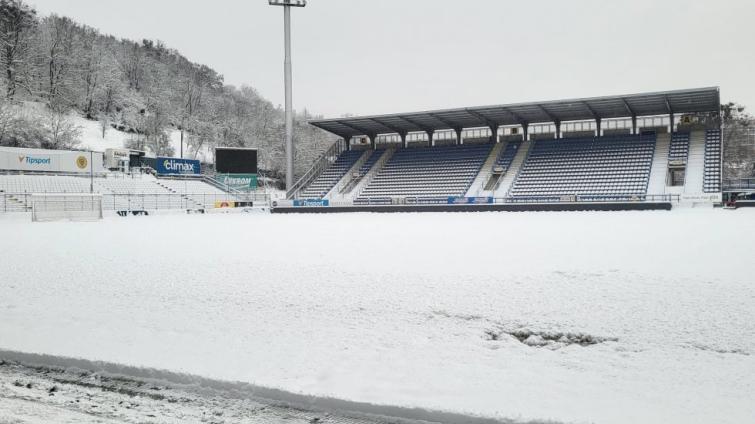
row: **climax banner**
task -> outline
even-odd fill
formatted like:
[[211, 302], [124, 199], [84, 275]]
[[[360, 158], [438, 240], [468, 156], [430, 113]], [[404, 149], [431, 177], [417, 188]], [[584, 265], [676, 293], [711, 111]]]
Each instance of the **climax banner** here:
[[197, 175], [201, 173], [199, 160], [184, 159], [178, 158], [156, 157], [156, 169], [157, 173], [162, 175], [179, 174], [190, 174]]
[[257, 178], [257, 174], [218, 174], [215, 178], [218, 182], [233, 189], [244, 191], [251, 191], [256, 190], [258, 181]]
[[329, 207], [329, 199], [298, 199], [293, 201], [293, 207]]

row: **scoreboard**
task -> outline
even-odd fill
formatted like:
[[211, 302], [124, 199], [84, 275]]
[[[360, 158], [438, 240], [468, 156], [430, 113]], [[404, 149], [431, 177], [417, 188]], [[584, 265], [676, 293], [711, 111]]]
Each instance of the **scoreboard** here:
[[258, 174], [257, 149], [247, 148], [216, 147], [215, 164], [217, 174]]

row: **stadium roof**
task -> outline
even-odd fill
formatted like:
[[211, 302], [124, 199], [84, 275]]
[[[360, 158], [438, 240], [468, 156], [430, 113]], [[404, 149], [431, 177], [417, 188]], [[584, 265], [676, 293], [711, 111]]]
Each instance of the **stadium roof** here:
[[381, 134], [420, 132], [455, 129], [557, 122], [664, 115], [676, 113], [718, 112], [720, 108], [720, 95], [718, 86], [705, 88], [613, 96], [510, 104], [406, 113], [341, 118], [309, 121], [312, 125], [345, 138], [356, 136], [373, 136]]

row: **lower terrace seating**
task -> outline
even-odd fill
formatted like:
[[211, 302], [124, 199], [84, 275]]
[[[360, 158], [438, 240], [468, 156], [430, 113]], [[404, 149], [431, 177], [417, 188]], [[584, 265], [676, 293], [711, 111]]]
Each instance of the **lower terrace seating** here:
[[721, 191], [721, 131], [717, 129], [710, 130], [706, 130], [705, 143], [704, 170], [703, 191], [707, 193]]
[[396, 198], [416, 197], [421, 198], [442, 198], [452, 196], [464, 196], [491, 151], [493, 144], [450, 146], [407, 149], [398, 149], [357, 198], [355, 203], [363, 203]]
[[0, 192], [16, 194], [27, 193], [88, 193], [90, 190], [90, 181], [88, 177], [61, 176], [49, 175], [17, 175], [0, 175]]
[[360, 158], [364, 154], [364, 150], [343, 151], [334, 162], [321, 174], [316, 178], [300, 193], [299, 197], [306, 199], [318, 199], [324, 197], [338, 182]]
[[[103, 195], [103, 208], [107, 210], [143, 210], [212, 208], [216, 200], [235, 200], [230, 195], [202, 181], [164, 180], [145, 175], [132, 178], [121, 174], [113, 174], [106, 177], [98, 176], [93, 179], [95, 192]], [[90, 193], [90, 177], [81, 177], [61, 175], [28, 175], [12, 174], [10, 175], [0, 175], [0, 212], [29, 210], [31, 203], [30, 193]]]
[[646, 194], [656, 141], [655, 134], [636, 136], [613, 136], [596, 138], [545, 140], [535, 142], [510, 191], [510, 197], [517, 199], [550, 200], [560, 200], [565, 196], [579, 195], [583, 197], [626, 199]]
[[671, 136], [668, 158], [669, 162], [674, 162], [687, 163], [689, 150], [690, 134], [688, 133], [673, 133]]

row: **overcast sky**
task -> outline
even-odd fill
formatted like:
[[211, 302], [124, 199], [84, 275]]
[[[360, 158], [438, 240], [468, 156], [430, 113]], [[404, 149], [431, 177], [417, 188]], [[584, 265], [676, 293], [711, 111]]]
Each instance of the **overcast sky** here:
[[[755, 0], [309, 0], [306, 8], [293, 10], [294, 105], [331, 118], [347, 113], [371, 114], [676, 89], [720, 85], [723, 101], [735, 100], [755, 110]], [[62, 14], [117, 37], [161, 40], [196, 62], [207, 64], [224, 75], [227, 84], [249, 84], [276, 104], [283, 104], [283, 8], [269, 6], [265, 0], [28, 0], [41, 14]]]

